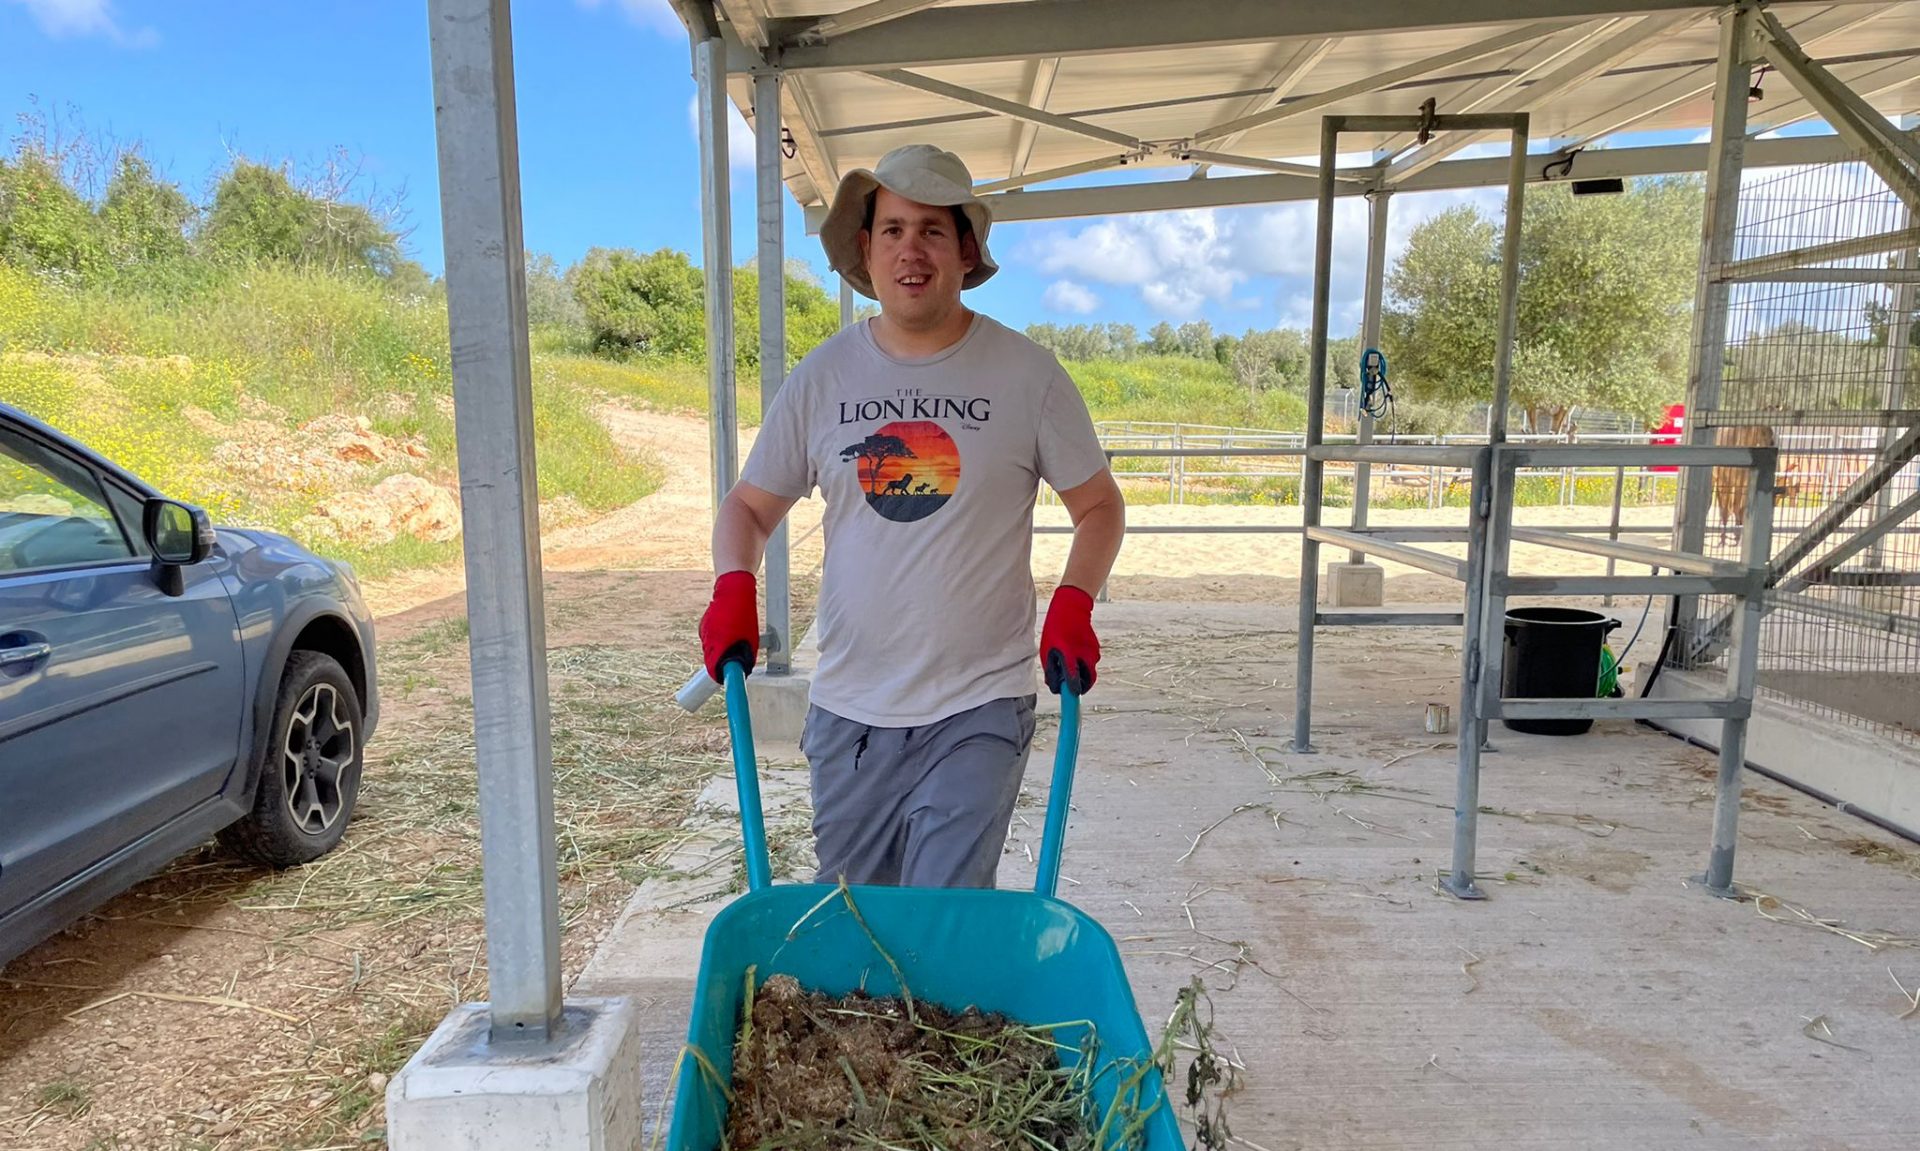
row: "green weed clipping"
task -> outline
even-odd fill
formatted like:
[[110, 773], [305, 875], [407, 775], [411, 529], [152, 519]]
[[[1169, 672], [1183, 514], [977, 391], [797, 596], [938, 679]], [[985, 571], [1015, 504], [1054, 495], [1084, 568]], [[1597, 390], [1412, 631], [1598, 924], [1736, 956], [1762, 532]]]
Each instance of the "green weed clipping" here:
[[[734, 1046], [725, 1151], [824, 1151], [829, 1148], [882, 1148], [906, 1151], [1134, 1151], [1145, 1146], [1147, 1120], [1162, 1103], [1145, 1090], [1151, 1070], [1181, 1095], [1195, 1129], [1195, 1147], [1215, 1151], [1230, 1145], [1223, 1097], [1234, 1088], [1233, 1065], [1212, 1048], [1212, 1006], [1198, 978], [1183, 989], [1151, 1061], [1121, 1061], [1104, 1072], [1119, 1078], [1112, 1103], [1102, 1111], [1095, 1102], [1093, 1069], [1098, 1040], [1084, 1020], [1028, 1024], [970, 1008], [957, 1012], [910, 997], [871, 997], [859, 991], [839, 998], [808, 990], [784, 973], [757, 984], [749, 971], [746, 1001]], [[1078, 1045], [1063, 1043], [1062, 1034], [1085, 1033]], [[1184, 1077], [1175, 1065], [1185, 1058]]]

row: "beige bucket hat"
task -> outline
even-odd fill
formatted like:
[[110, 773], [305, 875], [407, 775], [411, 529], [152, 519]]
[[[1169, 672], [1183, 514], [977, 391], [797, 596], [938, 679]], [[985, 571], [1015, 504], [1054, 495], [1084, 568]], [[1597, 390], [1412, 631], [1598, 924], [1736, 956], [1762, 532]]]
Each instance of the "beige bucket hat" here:
[[976, 288], [999, 270], [989, 253], [987, 240], [992, 220], [990, 205], [973, 194], [971, 174], [957, 155], [926, 144], [912, 144], [889, 151], [872, 169], [856, 169], [843, 177], [819, 234], [831, 267], [864, 297], [877, 298], [860, 253], [859, 234], [866, 221], [868, 200], [880, 186], [917, 203], [961, 208], [970, 222], [979, 247], [979, 263], [963, 281], [963, 288]]

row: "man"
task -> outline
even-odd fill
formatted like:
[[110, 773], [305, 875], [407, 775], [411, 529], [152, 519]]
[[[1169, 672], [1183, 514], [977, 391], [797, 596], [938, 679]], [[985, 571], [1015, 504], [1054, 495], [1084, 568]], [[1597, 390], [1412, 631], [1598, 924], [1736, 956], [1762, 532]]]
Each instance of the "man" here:
[[1100, 649], [1091, 624], [1092, 593], [1104, 583], [1124, 534], [1124, 506], [1082, 398], [1051, 353], [961, 304], [961, 294], [997, 272], [987, 247], [991, 209], [973, 196], [971, 175], [956, 155], [912, 144], [843, 179], [820, 234], [831, 264], [857, 291], [880, 302], [880, 316], [837, 334], [800, 362], [768, 411], [739, 481], [722, 504], [712, 537], [717, 584], [700, 629], [707, 668], [717, 681], [729, 657], [752, 667], [760, 637], [754, 576], [770, 533], [797, 500], [819, 486], [825, 501], [825, 564], [816, 620], [820, 651], [801, 745], [810, 766], [821, 882], [992, 887], [1034, 732], [1032, 510], [1039, 480], [1054, 486], [1076, 525], [1070, 557], [1047, 614], [1040, 647], [1049, 689], [1092, 687]]

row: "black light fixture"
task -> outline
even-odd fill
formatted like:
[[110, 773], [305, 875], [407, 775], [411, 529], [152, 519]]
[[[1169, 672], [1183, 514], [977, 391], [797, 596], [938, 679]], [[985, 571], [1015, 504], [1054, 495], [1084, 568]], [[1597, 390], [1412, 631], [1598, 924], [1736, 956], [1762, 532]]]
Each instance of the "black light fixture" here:
[[1763, 82], [1768, 69], [1768, 65], [1763, 64], [1755, 75], [1749, 89], [1749, 102], [1758, 102], [1764, 100]]
[[1624, 193], [1625, 188], [1624, 181], [1620, 178], [1595, 178], [1571, 181], [1571, 193], [1575, 196]]

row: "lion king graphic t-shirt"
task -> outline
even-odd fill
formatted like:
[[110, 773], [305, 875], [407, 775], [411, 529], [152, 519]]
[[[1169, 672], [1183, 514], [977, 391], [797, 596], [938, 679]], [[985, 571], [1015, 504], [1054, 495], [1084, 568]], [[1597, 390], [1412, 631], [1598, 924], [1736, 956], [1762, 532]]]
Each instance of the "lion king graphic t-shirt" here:
[[1031, 573], [1032, 516], [1039, 481], [1064, 491], [1086, 482], [1108, 466], [1085, 403], [1051, 353], [991, 319], [976, 315], [966, 336], [946, 351], [921, 359], [899, 359], [881, 350], [864, 321], [830, 338], [796, 367], [770, 407], [740, 478], [773, 494], [799, 500], [818, 487], [824, 499], [825, 560], [816, 625], [820, 656], [811, 688], [812, 703], [835, 715], [875, 726], [920, 727], [996, 699], [1028, 695], [1036, 689], [1035, 589]]

